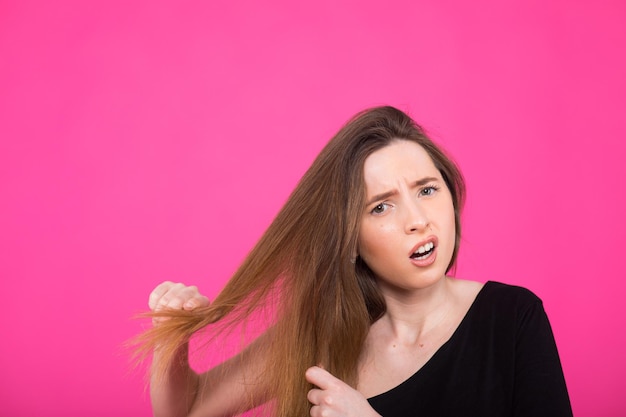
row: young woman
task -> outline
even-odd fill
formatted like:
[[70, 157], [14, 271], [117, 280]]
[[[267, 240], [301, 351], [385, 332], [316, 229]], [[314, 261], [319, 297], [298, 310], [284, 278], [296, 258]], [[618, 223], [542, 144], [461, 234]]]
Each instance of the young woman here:
[[[216, 299], [211, 303], [194, 288], [168, 282], [159, 285], [150, 296], [149, 303], [156, 326], [143, 335], [144, 349], [154, 351], [151, 379], [151, 394], [155, 416], [232, 416], [267, 402], [273, 416], [495, 416], [571, 416], [572, 412], [553, 335], [540, 300], [527, 290], [494, 282], [484, 284], [447, 277], [456, 260], [460, 239], [460, 214], [464, 198], [464, 181], [456, 166], [405, 113], [389, 106], [363, 111], [345, 125], [320, 153], [272, 224]], [[210, 324], [230, 329], [274, 301], [275, 319], [268, 330], [235, 357], [200, 375], [188, 366], [188, 338]]]

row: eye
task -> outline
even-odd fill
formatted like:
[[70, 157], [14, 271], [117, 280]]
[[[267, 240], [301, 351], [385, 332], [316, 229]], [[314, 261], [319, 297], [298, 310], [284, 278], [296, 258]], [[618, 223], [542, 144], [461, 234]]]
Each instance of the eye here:
[[439, 190], [439, 187], [437, 186], [432, 185], [424, 187], [420, 191], [420, 195], [425, 196], [430, 196], [436, 193], [437, 190]]
[[381, 214], [385, 212], [388, 206], [386, 203], [381, 203], [377, 205], [371, 210], [372, 215], [373, 214]]

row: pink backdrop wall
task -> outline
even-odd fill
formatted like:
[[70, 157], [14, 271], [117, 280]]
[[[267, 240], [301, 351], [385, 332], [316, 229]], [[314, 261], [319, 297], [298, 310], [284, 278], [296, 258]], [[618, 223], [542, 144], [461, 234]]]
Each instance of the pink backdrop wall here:
[[367, 106], [389, 103], [409, 111], [458, 159], [470, 188], [458, 276], [481, 281], [496, 280], [527, 286], [543, 298], [558, 342], [576, 416], [626, 416], [622, 381], [626, 366], [623, 354], [625, 213], [626, 3], [619, 1], [391, 1], [310, 2], [172, 1], [4, 1], [0, 1], [0, 269], [2, 308], [0, 319], [0, 416], [149, 416], [150, 410], [140, 375], [129, 371], [128, 354], [119, 346], [142, 328], [129, 317], [145, 308], [147, 295], [156, 284], [165, 279], [196, 283], [208, 296], [214, 296], [272, 218], [317, 152], [348, 117]]

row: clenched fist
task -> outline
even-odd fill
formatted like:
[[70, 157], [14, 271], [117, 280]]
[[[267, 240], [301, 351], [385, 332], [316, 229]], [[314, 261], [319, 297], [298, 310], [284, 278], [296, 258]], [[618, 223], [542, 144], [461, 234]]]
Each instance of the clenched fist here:
[[[166, 309], [181, 310], [193, 310], [197, 308], [209, 306], [209, 299], [205, 296], [201, 294], [196, 286], [187, 286], [181, 283], [174, 283], [169, 281], [165, 281], [157, 286], [151, 293], [149, 297], [149, 308], [153, 311], [158, 311]], [[154, 318], [152, 323], [157, 324], [164, 318]]]

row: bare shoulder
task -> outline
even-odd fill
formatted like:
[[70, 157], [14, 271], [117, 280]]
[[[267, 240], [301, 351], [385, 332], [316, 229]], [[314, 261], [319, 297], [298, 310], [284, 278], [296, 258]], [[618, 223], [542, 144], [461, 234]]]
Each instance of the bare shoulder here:
[[475, 281], [453, 278], [448, 278], [449, 287], [459, 306], [463, 306], [468, 310], [482, 289], [485, 284]]

